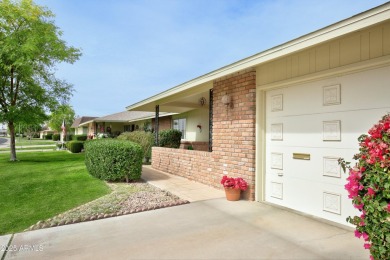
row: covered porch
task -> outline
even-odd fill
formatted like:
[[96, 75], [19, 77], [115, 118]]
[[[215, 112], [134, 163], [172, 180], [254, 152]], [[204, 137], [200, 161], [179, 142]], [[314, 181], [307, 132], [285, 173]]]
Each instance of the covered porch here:
[[182, 131], [183, 135], [181, 149], [177, 149], [158, 147], [152, 147], [152, 168], [184, 177], [222, 190], [220, 182], [222, 176], [227, 175], [234, 177], [242, 177], [247, 181], [249, 189], [242, 194], [243, 199], [255, 200], [255, 117], [256, 81], [255, 76], [256, 72], [254, 68], [250, 68], [231, 73], [225, 71], [221, 74], [214, 72], [195, 79], [128, 107], [127, 110], [155, 111], [155, 134], [158, 141], [158, 129], [161, 112], [177, 113], [172, 116], [172, 128]]

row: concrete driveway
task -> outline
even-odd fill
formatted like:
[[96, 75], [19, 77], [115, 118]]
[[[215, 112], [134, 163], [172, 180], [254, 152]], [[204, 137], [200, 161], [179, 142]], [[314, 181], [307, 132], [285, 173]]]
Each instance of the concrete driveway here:
[[8, 138], [0, 137], [0, 147], [8, 147], [10, 144], [10, 139]]
[[[223, 198], [195, 202], [185, 205], [145, 212], [119, 217], [15, 234], [10, 243], [10, 249], [17, 251], [7, 253], [5, 259], [369, 259], [368, 251], [363, 249], [363, 241], [356, 239], [351, 231], [330, 225], [281, 209], [260, 203], [244, 201], [228, 202]], [[0, 237], [0, 243], [9, 240], [11, 236]]]

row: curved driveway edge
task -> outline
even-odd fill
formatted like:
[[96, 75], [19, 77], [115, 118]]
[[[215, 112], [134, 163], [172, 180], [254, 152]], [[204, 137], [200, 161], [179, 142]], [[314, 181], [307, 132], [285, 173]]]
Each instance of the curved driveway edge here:
[[15, 234], [11, 245], [20, 246], [35, 246], [36, 250], [23, 250], [16, 252], [9, 252], [4, 259], [369, 259], [368, 251], [363, 249], [363, 242], [354, 237], [353, 232], [317, 221], [288, 211], [260, 203], [247, 201], [229, 202], [224, 199], [214, 199], [195, 202], [181, 206], [156, 210], [114, 218]]

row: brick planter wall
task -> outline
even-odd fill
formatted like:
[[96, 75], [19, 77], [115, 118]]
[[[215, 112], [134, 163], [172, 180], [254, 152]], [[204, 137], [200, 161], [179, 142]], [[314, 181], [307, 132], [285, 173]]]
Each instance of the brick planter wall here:
[[180, 149], [188, 149], [189, 146], [192, 146], [193, 150], [202, 151], [208, 151], [209, 144], [207, 143], [209, 142], [192, 141], [181, 141]]
[[[256, 74], [255, 69], [247, 69], [218, 79], [213, 82], [214, 107], [213, 114], [213, 153], [178, 149], [173, 149], [154, 147], [152, 157], [152, 166], [157, 169], [203, 183], [221, 189], [220, 180], [224, 174], [234, 177], [242, 177], [248, 182], [249, 188], [243, 195], [244, 199], [254, 200], [255, 194], [255, 132]], [[230, 95], [232, 102], [231, 106], [227, 107], [223, 105], [221, 99], [224, 94]]]
[[171, 148], [153, 147], [152, 150], [152, 167], [162, 171], [176, 175], [211, 186], [218, 188], [221, 188], [219, 177], [212, 173], [213, 169], [213, 163], [212, 153], [201, 151], [178, 149]]

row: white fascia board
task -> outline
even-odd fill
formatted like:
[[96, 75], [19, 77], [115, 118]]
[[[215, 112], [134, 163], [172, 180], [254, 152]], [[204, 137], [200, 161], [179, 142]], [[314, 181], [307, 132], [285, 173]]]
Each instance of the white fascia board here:
[[362, 29], [390, 19], [390, 1], [382, 5], [331, 25], [275, 47], [246, 58], [199, 77], [198, 77], [139, 102], [126, 107], [127, 110], [133, 110], [139, 107], [152, 103], [169, 96], [189, 89], [202, 84], [233, 73], [246, 69], [257, 66], [261, 64], [281, 57], [310, 47]]
[[[141, 121], [149, 119], [154, 119], [155, 117], [155, 115], [150, 116], [141, 118], [135, 119], [128, 121], [129, 123], [134, 122]], [[161, 115], [160, 113], [159, 118], [160, 118], [164, 117], [179, 114], [177, 113], [166, 113]]]

